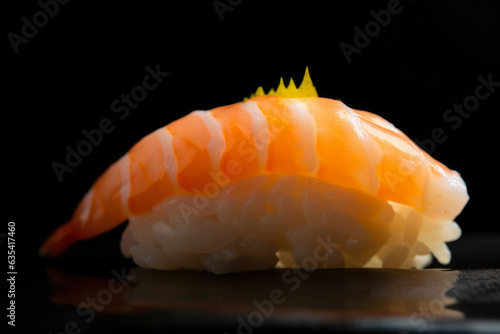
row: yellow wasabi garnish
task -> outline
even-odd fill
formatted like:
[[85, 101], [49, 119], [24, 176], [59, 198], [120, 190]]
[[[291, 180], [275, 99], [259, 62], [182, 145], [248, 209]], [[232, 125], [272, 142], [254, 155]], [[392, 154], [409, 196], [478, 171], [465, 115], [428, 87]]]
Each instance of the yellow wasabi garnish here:
[[249, 98], [245, 97], [243, 101], [245, 101], [251, 98], [259, 96], [275, 96], [291, 98], [310, 97], [319, 97], [315, 87], [312, 82], [309, 72], [307, 66], [305, 72], [303, 79], [298, 89], [291, 78], [287, 88], [282, 77], [278, 87], [275, 91], [273, 88], [266, 94], [261, 86], [257, 88], [256, 92], [251, 94]]

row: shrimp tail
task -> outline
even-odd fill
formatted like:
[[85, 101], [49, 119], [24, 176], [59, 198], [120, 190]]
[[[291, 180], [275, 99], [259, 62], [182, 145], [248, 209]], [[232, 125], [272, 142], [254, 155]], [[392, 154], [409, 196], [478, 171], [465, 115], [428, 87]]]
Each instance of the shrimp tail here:
[[127, 184], [123, 166], [128, 166], [126, 156], [112, 165], [99, 177], [91, 188], [79, 203], [73, 215], [69, 221], [55, 230], [43, 243], [39, 251], [40, 256], [56, 257], [62, 253], [78, 241], [91, 238], [110, 230], [126, 220], [127, 216], [123, 198]]

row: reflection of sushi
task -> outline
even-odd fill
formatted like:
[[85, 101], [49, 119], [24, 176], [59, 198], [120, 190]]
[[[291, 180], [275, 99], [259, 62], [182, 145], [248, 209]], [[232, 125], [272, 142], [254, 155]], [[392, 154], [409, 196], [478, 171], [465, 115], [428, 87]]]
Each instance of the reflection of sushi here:
[[[493, 271], [477, 270], [473, 272], [449, 270], [412, 270], [369, 268], [356, 268], [318, 271], [307, 277], [305, 272], [285, 269], [247, 273], [237, 275], [224, 275], [217, 277], [192, 271], [158, 271], [135, 267], [127, 272], [126, 279], [124, 270], [114, 271], [110, 277], [80, 276], [60, 269], [48, 267], [47, 274], [52, 302], [61, 305], [73, 305], [79, 309], [78, 314], [85, 314], [88, 318], [98, 309], [103, 313], [132, 315], [150, 312], [172, 315], [189, 312], [210, 312], [213, 323], [221, 324], [217, 316], [227, 317], [228, 310], [244, 319], [256, 311], [273, 308], [273, 315], [292, 316], [296, 320], [299, 314], [304, 314], [309, 325], [312, 317], [322, 321], [358, 321], [361, 315], [382, 317], [407, 316], [414, 321], [388, 322], [393, 332], [398, 325], [401, 329], [418, 329], [428, 325], [422, 319], [434, 319], [438, 325], [440, 320], [465, 318], [463, 312], [447, 307], [457, 303], [456, 294], [457, 288], [477, 283], [477, 277], [491, 277]], [[101, 306], [104, 294], [114, 294], [109, 304]], [[270, 299], [270, 290], [283, 292], [282, 298]], [[342, 289], [324, 289], [328, 286], [342, 286]], [[91, 295], [96, 303], [82, 302], [89, 300]], [[370, 293], [359, 287], [369, 287]], [[459, 286], [454, 284], [460, 278]], [[291, 325], [298, 326], [295, 320]]]
[[[101, 176], [81, 201], [70, 221], [56, 230], [43, 244], [40, 253], [56, 256], [77, 241], [94, 237], [129, 219], [121, 244], [123, 255], [132, 257], [139, 266], [163, 269], [187, 268], [204, 269], [218, 273], [269, 268], [277, 264], [288, 267], [313, 263], [318, 267], [422, 267], [429, 263], [432, 252], [441, 263], [449, 263], [450, 254], [445, 242], [457, 239], [462, 232], [454, 220], [468, 201], [466, 187], [460, 176], [429, 156], [393, 125], [382, 118], [368, 112], [350, 109], [339, 101], [318, 97], [307, 72], [299, 89], [292, 82], [287, 89], [281, 82], [277, 90], [264, 95], [261, 88], [247, 101], [206, 111], [195, 111], [145, 137]], [[319, 252], [318, 244], [329, 246]]]

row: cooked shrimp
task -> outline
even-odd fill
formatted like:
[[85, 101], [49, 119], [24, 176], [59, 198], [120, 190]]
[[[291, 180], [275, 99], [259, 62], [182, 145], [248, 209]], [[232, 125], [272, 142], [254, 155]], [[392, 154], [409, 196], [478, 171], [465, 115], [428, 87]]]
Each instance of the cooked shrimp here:
[[[429, 263], [431, 251], [443, 263], [449, 262], [451, 256], [444, 242], [460, 237], [460, 229], [454, 220], [468, 201], [466, 186], [459, 174], [435, 160], [421, 149], [401, 131], [380, 116], [347, 107], [342, 101], [318, 97], [307, 70], [299, 89], [293, 82], [286, 88], [282, 81], [277, 90], [264, 94], [262, 88], [245, 101], [205, 111], [195, 111], [147, 135], [101, 175], [80, 202], [70, 220], [55, 231], [42, 245], [41, 253], [56, 257], [77, 241], [97, 236], [130, 219], [122, 240], [122, 251], [142, 266], [164, 269], [193, 268], [222, 272], [267, 268], [277, 265], [298, 266], [306, 253], [311, 255], [312, 240], [300, 241], [296, 231], [303, 235], [330, 237], [340, 245], [334, 250], [336, 260], [324, 260], [320, 266], [368, 266], [421, 267]], [[251, 240], [254, 248], [245, 253], [242, 245]], [[277, 225], [267, 232], [263, 226]], [[293, 216], [286, 216], [286, 211], [294, 211]], [[149, 256], [150, 262], [142, 261]]]

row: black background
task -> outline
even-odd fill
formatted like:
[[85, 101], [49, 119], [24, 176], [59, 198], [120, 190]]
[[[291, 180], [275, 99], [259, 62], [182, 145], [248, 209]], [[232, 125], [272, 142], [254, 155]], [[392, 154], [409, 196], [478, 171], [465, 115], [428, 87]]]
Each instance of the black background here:
[[[306, 2], [243, 0], [220, 18], [211, 1], [118, 2], [114, 3], [72, 1], [59, 7], [59, 12], [15, 53], [7, 37], [9, 31], [20, 35], [25, 15], [30, 22], [41, 6], [35, 1], [26, 1], [5, 11], [4, 50], [6, 70], [2, 115], [4, 186], [3, 226], [0, 232], [7, 233], [7, 221], [15, 221], [18, 271], [34, 272], [52, 261], [38, 259], [37, 250], [44, 238], [55, 228], [67, 220], [78, 202], [98, 176], [142, 137], [162, 126], [196, 109], [208, 109], [240, 101], [261, 85], [267, 90], [278, 85], [280, 76], [299, 83], [307, 65], [320, 96], [340, 99], [348, 106], [377, 113], [390, 121], [413, 139], [428, 139], [435, 128], [442, 128], [447, 136], [445, 143], [437, 144], [433, 156], [451, 168], [459, 171], [467, 184], [471, 199], [457, 221], [465, 234], [500, 232], [495, 210], [498, 206], [498, 122], [500, 87], [454, 130], [443, 119], [444, 112], [474, 93], [480, 76], [500, 82], [498, 67], [500, 56], [499, 45], [500, 21], [492, 1], [401, 1], [402, 12], [391, 16], [391, 21], [348, 63], [339, 46], [342, 41], [354, 45], [355, 27], [364, 30], [366, 24], [374, 20], [370, 12], [386, 9], [389, 1], [349, 2], [310, 1]], [[110, 118], [116, 128], [70, 173], [64, 174], [64, 182], [59, 182], [51, 166], [54, 161], [64, 162], [67, 144], [74, 148], [83, 139], [82, 130], [96, 128], [103, 118]], [[158, 63], [161, 70], [171, 74], [121, 121], [110, 107], [112, 102], [142, 82], [147, 66], [154, 68]], [[106, 235], [77, 245], [57, 261], [76, 261], [86, 258], [120, 261], [118, 242], [122, 228]]]

